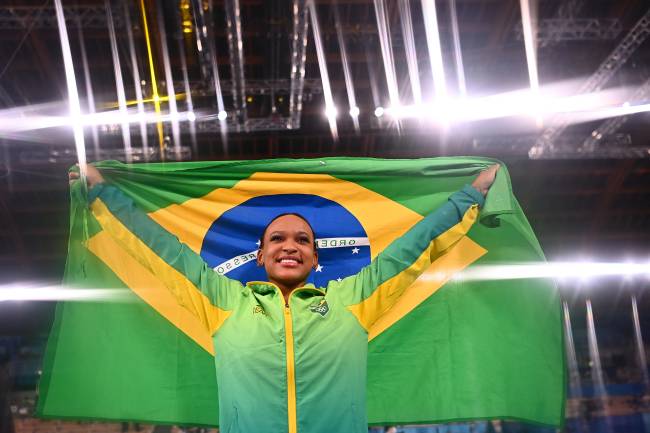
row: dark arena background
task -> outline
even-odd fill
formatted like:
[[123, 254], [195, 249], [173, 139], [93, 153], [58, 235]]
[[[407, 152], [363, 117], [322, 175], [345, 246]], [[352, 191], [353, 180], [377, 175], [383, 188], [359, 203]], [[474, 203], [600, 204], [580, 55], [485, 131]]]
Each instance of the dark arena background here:
[[[650, 433], [650, 395], [648, 365], [650, 330], [650, 4], [645, 0], [148, 0], [2, 0], [0, 12], [0, 431], [21, 433], [151, 431], [188, 431], [196, 428], [37, 419], [33, 417], [46, 341], [53, 319], [56, 296], [45, 290], [61, 282], [66, 259], [69, 220], [68, 169], [86, 156], [88, 161], [114, 159], [126, 162], [346, 157], [409, 158], [462, 155], [495, 157], [507, 165], [515, 192], [550, 263], [546, 277], [557, 277], [564, 307], [567, 378], [566, 423], [558, 432]], [[555, 431], [505, 420], [446, 425], [371, 427], [376, 432], [502, 432]], [[19, 298], [26, 288], [43, 288], [40, 300]]]

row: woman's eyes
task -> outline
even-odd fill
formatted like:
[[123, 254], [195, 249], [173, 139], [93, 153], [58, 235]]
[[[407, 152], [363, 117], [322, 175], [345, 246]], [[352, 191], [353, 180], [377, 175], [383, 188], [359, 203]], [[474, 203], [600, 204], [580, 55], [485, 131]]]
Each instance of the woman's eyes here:
[[[270, 241], [272, 242], [276, 242], [283, 241], [285, 237], [275, 234], [277, 235], [271, 235], [270, 237]], [[310, 243], [310, 239], [306, 236], [302, 236], [297, 239], [298, 242], [302, 244], [308, 244]]]

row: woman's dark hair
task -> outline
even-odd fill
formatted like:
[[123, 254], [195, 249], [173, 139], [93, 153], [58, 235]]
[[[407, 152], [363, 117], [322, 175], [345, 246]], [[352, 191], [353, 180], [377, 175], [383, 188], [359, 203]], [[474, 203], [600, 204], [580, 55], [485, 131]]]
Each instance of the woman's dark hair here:
[[262, 233], [260, 240], [260, 249], [263, 247], [264, 239], [267, 231], [270, 225], [276, 220], [280, 218], [285, 216], [292, 215], [297, 217], [303, 220], [308, 226], [312, 232], [314, 238], [313, 242], [314, 250], [317, 250], [316, 235], [314, 230], [312, 226], [308, 220], [302, 215], [298, 213], [292, 212], [286, 212], [288, 213], [283, 213], [276, 216], [266, 225]]

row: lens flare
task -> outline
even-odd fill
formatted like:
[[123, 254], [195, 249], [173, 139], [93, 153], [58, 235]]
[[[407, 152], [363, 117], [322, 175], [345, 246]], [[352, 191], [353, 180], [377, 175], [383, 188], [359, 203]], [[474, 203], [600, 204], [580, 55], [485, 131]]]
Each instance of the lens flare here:
[[135, 298], [130, 290], [126, 289], [86, 288], [77, 288], [59, 285], [28, 282], [0, 285], [0, 302], [17, 301], [84, 301], [107, 302], [132, 302]]
[[569, 279], [588, 280], [593, 278], [618, 276], [637, 277], [650, 277], [650, 265], [646, 263], [590, 262], [584, 261], [576, 262], [551, 262], [529, 263], [518, 263], [498, 265], [481, 265], [473, 266], [459, 274], [457, 278], [464, 281], [499, 280], [546, 278], [561, 280]]

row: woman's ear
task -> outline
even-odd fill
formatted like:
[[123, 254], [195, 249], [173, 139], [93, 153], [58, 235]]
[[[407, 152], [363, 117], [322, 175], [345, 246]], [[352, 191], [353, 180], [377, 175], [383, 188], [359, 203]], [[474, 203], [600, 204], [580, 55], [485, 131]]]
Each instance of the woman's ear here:
[[258, 267], [264, 266], [263, 256], [261, 247], [257, 252], [257, 256], [256, 261]]
[[318, 264], [318, 251], [316, 250], [314, 250], [313, 259], [313, 263], [312, 267], [315, 269], [317, 268]]

